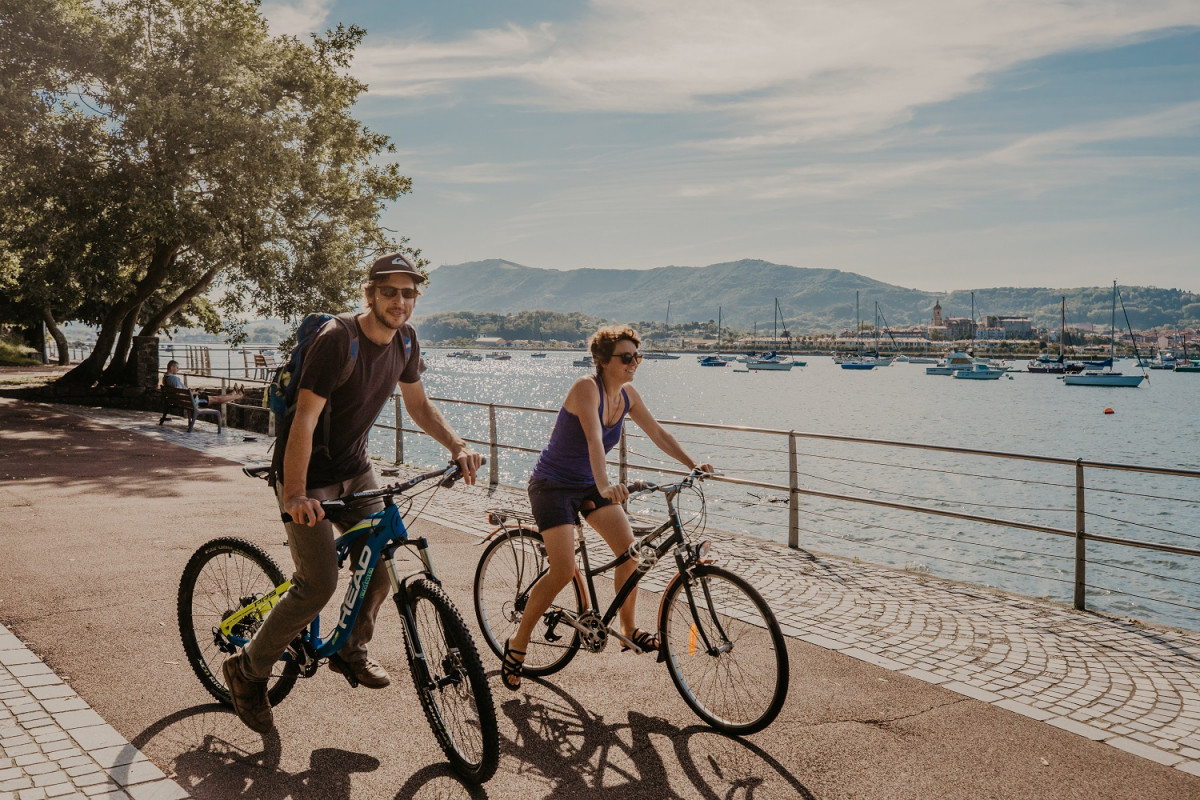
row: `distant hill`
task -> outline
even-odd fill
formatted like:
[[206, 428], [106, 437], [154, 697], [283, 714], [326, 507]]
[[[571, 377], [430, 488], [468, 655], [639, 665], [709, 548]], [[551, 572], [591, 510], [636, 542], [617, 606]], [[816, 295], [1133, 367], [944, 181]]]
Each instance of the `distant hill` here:
[[[935, 302], [941, 302], [944, 317], [968, 317], [971, 313], [971, 290], [940, 294], [897, 286], [840, 270], [801, 268], [752, 259], [694, 268], [671, 266], [642, 270], [583, 269], [566, 271], [535, 268], [497, 259], [438, 267], [430, 273], [430, 285], [418, 308], [421, 316], [448, 311], [507, 313], [539, 309], [562, 312], [580, 312], [612, 320], [664, 322], [670, 301], [671, 323], [716, 320], [719, 306], [725, 323], [749, 332], [757, 324], [760, 332], [772, 328], [774, 300], [778, 298], [786, 323], [794, 334], [835, 331], [855, 324], [855, 291], [860, 293], [861, 318], [868, 324], [874, 320], [875, 301], [891, 327], [929, 324]], [[1111, 309], [1111, 286], [1073, 288], [978, 288], [974, 290], [975, 318], [981, 323], [987, 314], [1028, 316], [1041, 328], [1058, 328], [1061, 296], [1067, 296], [1067, 325], [1093, 324], [1107, 326]], [[1122, 286], [1121, 292], [1134, 329], [1200, 325], [1200, 295], [1174, 289]]]

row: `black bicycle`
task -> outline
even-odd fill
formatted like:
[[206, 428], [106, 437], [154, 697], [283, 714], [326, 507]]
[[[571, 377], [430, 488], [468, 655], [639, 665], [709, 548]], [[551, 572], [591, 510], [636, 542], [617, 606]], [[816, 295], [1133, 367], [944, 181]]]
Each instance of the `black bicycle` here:
[[[491, 778], [499, 763], [499, 733], [492, 695], [477, 648], [463, 618], [443, 589], [434, 571], [426, 538], [408, 538], [404, 514], [393, 499], [429, 479], [437, 479], [435, 486], [450, 486], [462, 476], [458, 465], [419, 475], [405, 482], [320, 503], [327, 517], [335, 521], [350, 507], [382, 498], [386, 507], [356, 523], [334, 542], [340, 568], [355, 542], [364, 541], [336, 625], [322, 638], [319, 616], [290, 644], [272, 672], [267, 691], [272, 706], [284, 700], [299, 677], [312, 677], [325, 660], [341, 662], [341, 673], [356, 687], [352, 671], [338, 656], [361, 608], [367, 582], [381, 560], [391, 583], [392, 594], [403, 624], [407, 659], [417, 693], [436, 739], [455, 770], [468, 779], [480, 783]], [[240, 538], [222, 537], [203, 544], [189, 560], [181, 578], [178, 596], [179, 627], [188, 660], [203, 685], [218, 701], [231, 706], [230, 694], [221, 674], [221, 662], [244, 647], [291, 584], [273, 559], [258, 546]], [[402, 548], [414, 549], [423, 568], [405, 577], [397, 568], [395, 554]], [[268, 467], [244, 468], [251, 477], [264, 477]]]
[[[635, 526], [636, 539], [628, 552], [593, 570], [581, 526], [577, 526], [577, 574], [545, 612], [526, 649], [523, 673], [542, 677], [563, 669], [581, 648], [591, 652], [602, 652], [611, 637], [640, 653], [635, 644], [611, 626], [619, 609], [649, 569], [672, 550], [677, 571], [663, 592], [657, 625], [660, 638], [659, 661], [664, 661], [681, 696], [698, 716], [716, 729], [741, 736], [762, 730], [776, 718], [786, 699], [789, 682], [789, 662], [784, 638], [774, 614], [757, 590], [741, 577], [710, 562], [708, 541], [693, 542], [680, 518], [676, 500], [685, 490], [699, 496], [703, 520], [704, 497], [700, 482], [708, 476], [696, 469], [683, 480], [668, 485], [630, 484], [631, 500], [658, 491], [664, 495], [669, 518], [658, 527]], [[489, 520], [498, 527], [492, 533], [477, 568], [474, 584], [474, 606], [486, 643], [497, 656], [502, 658], [504, 645], [520, 625], [531, 587], [549, 568], [542, 536], [528, 514], [502, 509], [489, 510]], [[601, 615], [593, 579], [631, 558], [637, 561], [637, 570]]]

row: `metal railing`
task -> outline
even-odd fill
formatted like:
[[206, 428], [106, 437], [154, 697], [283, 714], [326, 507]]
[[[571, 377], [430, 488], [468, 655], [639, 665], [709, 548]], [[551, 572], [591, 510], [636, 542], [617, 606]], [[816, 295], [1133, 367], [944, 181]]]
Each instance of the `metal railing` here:
[[[1168, 540], [1200, 537], [1183, 529], [1200, 519], [1200, 499], [1200, 471], [1131, 465], [757, 427], [660, 420], [689, 446], [719, 446], [729, 461], [738, 449], [747, 468], [729, 467], [715, 481], [728, 488], [782, 493], [787, 499], [786, 544], [800, 548], [805, 533], [813, 540], [824, 536], [857, 547], [853, 532], [871, 528], [889, 532], [876, 548], [1001, 572], [1022, 573], [1002, 566], [959, 561], [940, 551], [917, 553], [895, 544], [919, 536], [1016, 553], [1072, 561], [1070, 580], [1052, 576], [1044, 580], [1071, 584], [1071, 603], [1079, 610], [1088, 608], [1089, 545], [1135, 549], [1182, 558], [1200, 556], [1200, 548]], [[487, 452], [490, 484], [498, 485], [509, 460], [529, 463], [546, 439], [531, 437], [528, 421], [502, 436], [498, 414], [555, 415], [558, 410], [434, 397], [437, 404], [486, 414], [486, 435], [482, 419], [465, 426], [479, 432], [466, 440]], [[1008, 529], [1074, 541], [1071, 556], [961, 539], [962, 528], [952, 528], [948, 537], [929, 530], [906, 530], [890, 524], [896, 514]], [[1070, 500], [1054, 506], [1004, 505], [998, 502], [970, 502], [920, 490], [967, 478], [983, 480], [988, 495], [1004, 482], [1015, 481], [1022, 492], [1069, 493]], [[1152, 588], [1139, 595], [1126, 577], [1119, 586], [1089, 586], [1100, 595], [1118, 594], [1191, 612], [1199, 609], [1192, 598], [1200, 597], [1200, 581], [1165, 574], [1166, 567], [1152, 574], [1124, 562], [1092, 560], [1094, 565], [1135, 575], [1181, 582], [1186, 602], [1173, 602]], [[1089, 492], [1122, 509], [1131, 501], [1159, 506], [1176, 502], [1183, 525], [1177, 530], [1088, 508]], [[627, 481], [631, 472], [684, 473], [675, 466], [651, 462], [656, 454], [636, 450], [645, 437], [627, 430], [610, 465], [616, 466], [620, 480]], [[404, 434], [424, 434], [405, 424], [399, 395], [393, 405], [394, 423], [378, 422], [376, 427], [393, 433], [395, 462], [406, 462]], [[1124, 483], [1129, 475], [1183, 480], [1188, 488], [1155, 494]], [[848, 447], [890, 452], [918, 451], [926, 460], [923, 464], [836, 453], [833, 449]], [[963, 458], [1017, 464], [1016, 476], [974, 473], [963, 466]], [[1159, 532], [1158, 541], [1102, 533], [1088, 526], [1099, 519], [1120, 527]], [[755, 507], [751, 530], [774, 526], [772, 503], [746, 503]], [[800, 459], [842, 462], [843, 475], [830, 478], [830, 470], [803, 472]], [[954, 508], [957, 503], [994, 510], [1017, 509], [1030, 513], [1026, 519]], [[897, 491], [898, 472], [912, 470], [926, 474]], [[1036, 468], [1066, 471], [1071, 477], [1041, 479], [1029, 471]], [[849, 507], [863, 507], [873, 515], [863, 520], [844, 517]], [[786, 473], [786, 480], [758, 480], [754, 472]], [[856, 484], [853, 477], [872, 472], [874, 485]], [[805, 516], [823, 522], [821, 528], [806, 528], [800, 523]], [[786, 469], [762, 466], [770, 459], [786, 460]], [[852, 533], [841, 536], [827, 531], [835, 523]], [[774, 443], [752, 447], [744, 441], [756, 437]], [[933, 456], [955, 459], [949, 467], [939, 467]], [[516, 484], [528, 474], [519, 468], [511, 477]], [[841, 485], [841, 490], [818, 486], [822, 480]], [[1065, 524], [1043, 519], [1058, 514], [1067, 519]], [[745, 523], [747, 519], [726, 514], [721, 519]], [[703, 434], [709, 438], [691, 441], [686, 436]], [[1183, 574], [1195, 573], [1190, 563]]]

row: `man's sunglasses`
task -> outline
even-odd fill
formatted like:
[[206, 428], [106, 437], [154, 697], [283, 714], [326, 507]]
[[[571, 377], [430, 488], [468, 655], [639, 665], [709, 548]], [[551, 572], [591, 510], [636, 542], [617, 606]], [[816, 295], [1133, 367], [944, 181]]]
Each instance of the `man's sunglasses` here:
[[636, 361], [636, 362], [641, 363], [644, 357], [641, 353], [636, 351], [633, 353], [625, 353], [615, 354], [617, 358], [619, 358], [623, 364], [628, 365]]
[[380, 295], [386, 299], [393, 299], [398, 295], [406, 300], [415, 300], [421, 295], [420, 291], [414, 288], [406, 287], [402, 288], [384, 285], [385, 286], [377, 286], [376, 290]]

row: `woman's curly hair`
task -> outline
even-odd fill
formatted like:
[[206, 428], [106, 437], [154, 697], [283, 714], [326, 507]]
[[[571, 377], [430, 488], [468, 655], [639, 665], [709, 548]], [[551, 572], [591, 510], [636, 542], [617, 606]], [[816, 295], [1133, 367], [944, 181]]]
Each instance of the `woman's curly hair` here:
[[588, 345], [597, 374], [600, 375], [602, 367], [612, 358], [616, 345], [623, 340], [629, 340], [636, 346], [640, 347], [641, 341], [640, 335], [633, 328], [626, 325], [611, 325], [601, 327], [590, 337]]

